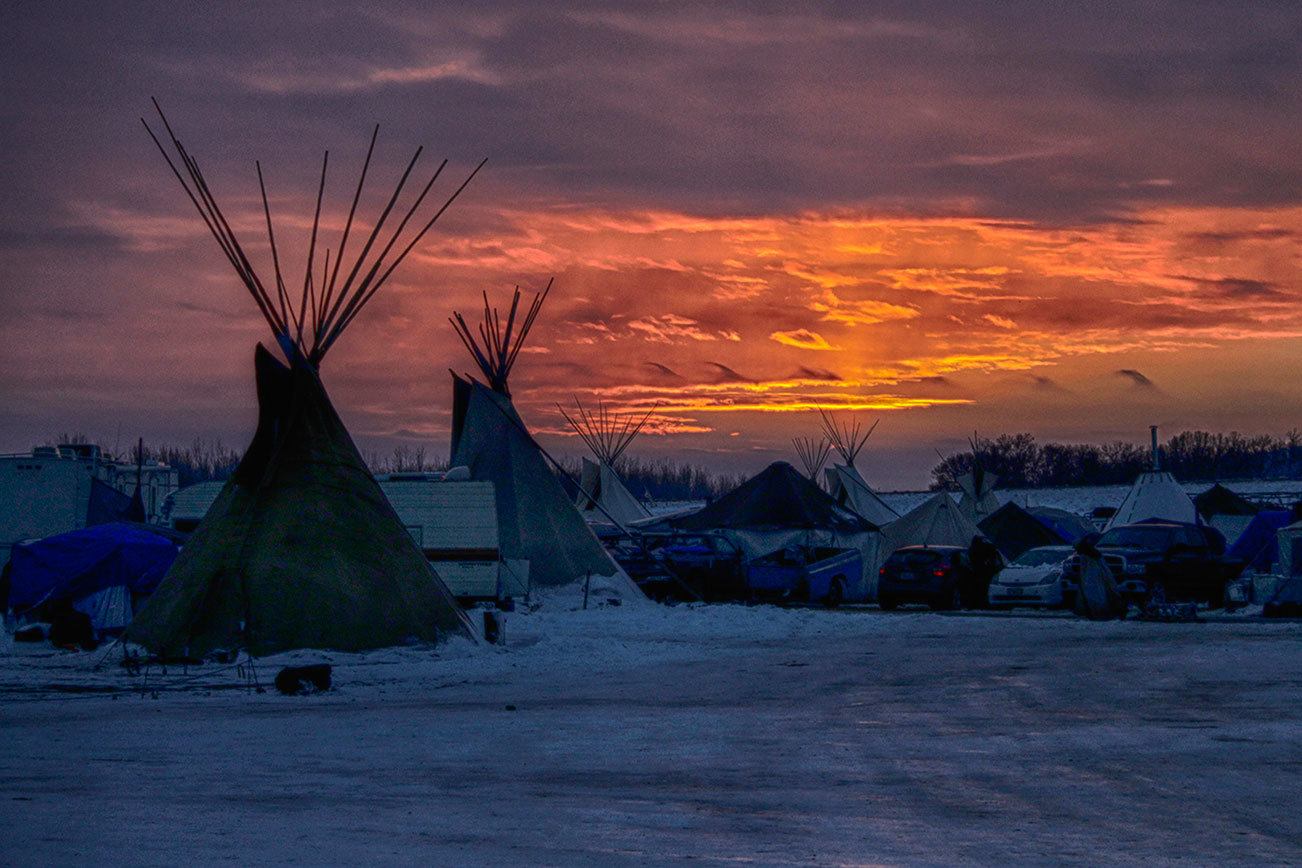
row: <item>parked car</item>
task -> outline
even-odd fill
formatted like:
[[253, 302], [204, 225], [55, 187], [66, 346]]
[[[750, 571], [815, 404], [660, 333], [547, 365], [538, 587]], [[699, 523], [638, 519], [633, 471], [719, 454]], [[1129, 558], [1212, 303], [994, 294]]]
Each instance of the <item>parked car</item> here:
[[[1213, 528], [1180, 522], [1151, 520], [1112, 528], [1098, 538], [1096, 545], [1113, 574], [1120, 592], [1128, 599], [1144, 606], [1155, 595], [1164, 600], [1204, 602], [1214, 607], [1223, 605], [1227, 583], [1242, 572], [1244, 562], [1225, 556], [1225, 538]], [[1080, 571], [1080, 557], [1074, 554], [1063, 571], [1070, 587], [1076, 588]]]
[[956, 546], [907, 546], [893, 552], [880, 569], [877, 594], [880, 607], [888, 611], [906, 603], [924, 603], [937, 610], [985, 606], [988, 583], [993, 573], [984, 574], [974, 568], [967, 548]]
[[862, 580], [863, 564], [861, 551], [854, 549], [820, 547], [791, 546], [750, 562], [746, 569], [746, 585], [751, 597], [757, 599], [779, 599], [794, 602], [816, 602], [833, 608], [844, 602], [862, 602], [866, 597], [866, 589]]
[[712, 533], [695, 534], [674, 534], [663, 548], [663, 564], [678, 578], [697, 591], [704, 600], [713, 601], [744, 599], [746, 594], [744, 558], [739, 548], [724, 536]]
[[1024, 605], [1050, 607], [1059, 607], [1071, 602], [1065, 591], [1063, 574], [1066, 561], [1075, 553], [1071, 546], [1045, 546], [1031, 549], [1023, 553], [994, 577], [989, 588], [988, 599], [992, 606]]

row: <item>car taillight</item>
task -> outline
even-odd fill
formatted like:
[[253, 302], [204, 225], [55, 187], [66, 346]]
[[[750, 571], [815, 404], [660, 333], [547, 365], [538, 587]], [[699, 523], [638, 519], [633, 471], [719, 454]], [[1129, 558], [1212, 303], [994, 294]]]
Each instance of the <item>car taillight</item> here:
[[886, 568], [884, 567], [883, 567], [879, 569], [879, 576], [885, 576], [887, 572]]
[[933, 570], [933, 576], [938, 577], [943, 577], [947, 575], [947, 569], [943, 568], [938, 568]]

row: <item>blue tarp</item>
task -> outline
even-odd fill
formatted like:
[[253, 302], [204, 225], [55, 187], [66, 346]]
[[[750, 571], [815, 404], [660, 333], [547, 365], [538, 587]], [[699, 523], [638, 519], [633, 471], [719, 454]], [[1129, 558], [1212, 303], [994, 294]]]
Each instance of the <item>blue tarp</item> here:
[[17, 612], [42, 603], [66, 599], [75, 600], [107, 588], [123, 585], [134, 594], [152, 593], [169, 569], [179, 550], [175, 541], [141, 526], [122, 523], [110, 523], [89, 527], [15, 546], [11, 554], [9, 606]]
[[1266, 572], [1279, 557], [1277, 531], [1293, 522], [1293, 513], [1289, 510], [1264, 510], [1256, 514], [1227, 553], [1231, 557], [1244, 559], [1247, 569]]

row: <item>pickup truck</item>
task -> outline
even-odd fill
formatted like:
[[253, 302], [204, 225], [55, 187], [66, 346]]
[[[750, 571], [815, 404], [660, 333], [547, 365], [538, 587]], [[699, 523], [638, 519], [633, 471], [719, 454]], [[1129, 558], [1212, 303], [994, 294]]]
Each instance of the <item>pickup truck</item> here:
[[747, 590], [752, 598], [817, 603], [833, 608], [843, 602], [861, 602], [867, 599], [862, 576], [863, 564], [861, 552], [856, 549], [792, 546], [752, 561], [746, 566], [745, 578]]
[[[1110, 569], [1122, 595], [1142, 606], [1155, 596], [1168, 601], [1197, 601], [1216, 607], [1223, 605], [1227, 583], [1242, 573], [1244, 562], [1225, 556], [1225, 540], [1217, 530], [1204, 526], [1168, 521], [1151, 520], [1112, 528], [1098, 538], [1096, 545]], [[1078, 586], [1081, 562], [1079, 555], [1072, 555], [1064, 569], [1064, 578], [1072, 588]]]

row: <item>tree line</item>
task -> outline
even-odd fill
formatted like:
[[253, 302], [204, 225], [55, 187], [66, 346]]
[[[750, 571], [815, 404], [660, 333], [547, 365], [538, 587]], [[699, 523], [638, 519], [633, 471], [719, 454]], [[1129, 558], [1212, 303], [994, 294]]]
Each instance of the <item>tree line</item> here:
[[[1032, 434], [1024, 432], [974, 440], [976, 459], [984, 470], [998, 475], [1001, 488], [1128, 484], [1153, 464], [1149, 447], [1122, 441], [1100, 444], [1038, 443]], [[1218, 433], [1197, 430], [1181, 432], [1158, 446], [1162, 467], [1181, 481], [1210, 481], [1220, 479], [1302, 479], [1302, 432], [1293, 428], [1282, 437], [1242, 435], [1238, 432]], [[931, 469], [932, 489], [957, 489], [957, 480], [974, 468], [974, 453], [969, 451], [944, 457]]]
[[[739, 485], [745, 478], [739, 474], [716, 473], [697, 465], [664, 460], [652, 460], [626, 456], [618, 462], [618, 470], [630, 491], [639, 498], [656, 501], [711, 500]], [[186, 445], [145, 443], [143, 460], [164, 463], [177, 470], [179, 487], [184, 487], [201, 482], [225, 480], [233, 474], [243, 455], [242, 450], [227, 446], [219, 439], [198, 438]], [[368, 451], [361, 456], [373, 474], [445, 471], [449, 465], [446, 458], [438, 457], [423, 446], [397, 446], [388, 452]], [[578, 458], [561, 458], [561, 471], [556, 473], [568, 491], [574, 493], [574, 480], [580, 479], [581, 463]], [[81, 433], [64, 433], [51, 438], [47, 445], [94, 442], [93, 438]], [[129, 451], [107, 457], [126, 462], [138, 460], [133, 446]]]

